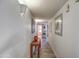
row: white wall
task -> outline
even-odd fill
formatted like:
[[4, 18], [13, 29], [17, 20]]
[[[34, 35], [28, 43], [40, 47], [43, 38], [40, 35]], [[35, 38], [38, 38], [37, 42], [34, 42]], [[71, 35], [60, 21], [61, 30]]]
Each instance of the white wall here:
[[29, 9], [27, 9], [24, 17], [21, 17], [19, 13], [21, 13], [19, 11], [19, 7], [18, 0], [0, 0], [0, 57], [29, 57], [29, 45], [32, 38], [31, 37], [31, 16], [28, 10]]
[[26, 12], [23, 18], [24, 22], [23, 20], [25, 28], [25, 34], [26, 32], [25, 37], [25, 41], [26, 39], [25, 46], [26, 46], [25, 51], [27, 48], [27, 51], [25, 53], [27, 54], [24, 56], [29, 57], [30, 57], [30, 46], [32, 39], [33, 36], [32, 35], [31, 27], [32, 29], [31, 25], [33, 24], [31, 24], [32, 18], [32, 16], [28, 8], [27, 7]]
[[[69, 0], [55, 15], [49, 22], [49, 43], [52, 48], [54, 51], [57, 57], [79, 57], [79, 45], [78, 47], [79, 43], [79, 26], [78, 28], [79, 22], [79, 12], [78, 14], [79, 8], [79, 3], [77, 3], [73, 2], [77, 0]], [[61, 14], [62, 12], [63, 14], [63, 36], [59, 36], [55, 34], [55, 28], [54, 30], [55, 26], [54, 23], [55, 25], [55, 19], [54, 21], [55, 17], [56, 17]], [[69, 2], [70, 6], [70, 12], [66, 13], [66, 7]]]

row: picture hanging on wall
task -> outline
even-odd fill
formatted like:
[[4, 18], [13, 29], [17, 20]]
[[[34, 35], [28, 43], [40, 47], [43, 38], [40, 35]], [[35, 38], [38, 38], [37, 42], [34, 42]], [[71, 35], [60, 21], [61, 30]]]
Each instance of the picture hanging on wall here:
[[20, 15], [23, 16], [24, 16], [25, 11], [26, 13], [26, 7], [27, 9], [26, 5], [21, 4], [19, 5], [20, 7]]
[[63, 14], [61, 14], [55, 18], [55, 34], [62, 36], [63, 23]]
[[32, 18], [31, 23], [31, 29], [32, 35], [35, 31], [35, 22]]
[[70, 5], [68, 3], [66, 7], [66, 12], [69, 12], [70, 10]]
[[79, 0], [76, 0], [76, 2], [79, 2]]

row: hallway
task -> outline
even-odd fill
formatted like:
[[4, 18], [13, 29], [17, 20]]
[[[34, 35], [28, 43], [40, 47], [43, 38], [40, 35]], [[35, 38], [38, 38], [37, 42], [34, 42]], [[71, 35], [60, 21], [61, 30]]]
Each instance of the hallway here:
[[[79, 0], [0, 0], [0, 58], [32, 58], [32, 55], [36, 58], [40, 56], [40, 58], [79, 58], [79, 25]], [[36, 51], [37, 54], [35, 55], [34, 51]], [[34, 45], [35, 47], [35, 48], [33, 47]]]

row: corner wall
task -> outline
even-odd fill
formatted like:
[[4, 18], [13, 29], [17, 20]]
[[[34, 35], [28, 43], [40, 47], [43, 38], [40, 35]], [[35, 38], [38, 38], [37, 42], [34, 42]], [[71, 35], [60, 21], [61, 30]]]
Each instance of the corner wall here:
[[31, 39], [32, 39], [31, 30], [31, 15], [28, 9], [26, 9], [26, 12], [24, 16], [22, 18], [20, 15], [19, 9], [20, 11], [19, 6], [18, 0], [0, 0], [0, 58], [3, 57], [3, 58], [7, 58], [11, 57], [12, 58], [16, 58], [29, 57], [30, 55], [29, 56], [30, 51], [29, 51]]
[[[79, 8], [79, 2], [77, 3], [74, 2], [77, 0], [69, 0], [55, 15], [52, 19], [51, 17], [51, 20], [49, 22], [49, 34], [48, 32], [49, 36], [49, 43], [51, 47], [54, 51], [57, 57], [62, 57], [69, 58], [67, 57], [71, 58], [70, 57], [74, 58], [75, 57], [79, 57], [79, 45], [78, 47], [79, 43], [78, 44], [79, 40], [79, 26], [78, 28], [79, 22], [79, 12], [78, 14]], [[63, 36], [59, 36], [55, 34], [55, 24], [54, 26], [55, 22], [55, 17], [56, 17], [61, 14], [62, 12], [63, 14]], [[70, 10], [67, 14], [66, 12], [66, 9], [68, 2], [70, 6]]]

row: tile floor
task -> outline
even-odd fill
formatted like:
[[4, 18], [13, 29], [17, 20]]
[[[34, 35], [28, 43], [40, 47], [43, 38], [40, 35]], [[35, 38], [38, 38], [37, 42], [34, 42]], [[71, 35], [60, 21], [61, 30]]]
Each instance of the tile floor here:
[[44, 47], [42, 47], [40, 54], [40, 58], [56, 58], [56, 57], [54, 53], [48, 43], [46, 43]]
[[[54, 53], [48, 43], [46, 43], [41, 49], [40, 54], [40, 58], [56, 58], [55, 54]], [[37, 55], [33, 54], [33, 57], [36, 58], [37, 58]]]

